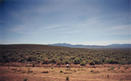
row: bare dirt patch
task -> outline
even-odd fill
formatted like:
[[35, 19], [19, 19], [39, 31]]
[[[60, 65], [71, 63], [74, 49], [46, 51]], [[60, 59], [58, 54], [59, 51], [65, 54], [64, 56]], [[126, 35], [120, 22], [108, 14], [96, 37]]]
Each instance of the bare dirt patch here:
[[0, 66], [0, 81], [66, 81], [66, 77], [69, 77], [69, 81], [131, 81], [131, 66], [129, 65], [99, 65], [94, 68], [90, 66], [84, 67], [74, 67], [69, 69], [64, 67], [33, 67], [22, 67], [4, 66]]

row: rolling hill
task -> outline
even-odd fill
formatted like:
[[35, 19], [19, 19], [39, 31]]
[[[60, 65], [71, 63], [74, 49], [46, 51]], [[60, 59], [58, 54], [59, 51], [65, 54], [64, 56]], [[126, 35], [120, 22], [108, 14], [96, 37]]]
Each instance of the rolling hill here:
[[[0, 45], [0, 63], [3, 62], [3, 63], [8, 62], [20, 62], [24, 63], [28, 62], [32, 63], [36, 62], [34, 63], [52, 64], [67, 64], [65, 63], [80, 64], [84, 65], [87, 64], [104, 64], [102, 63], [109, 64], [130, 64], [131, 62], [130, 57], [131, 59], [131, 52], [130, 48], [117, 48], [118, 49], [110, 48], [93, 49], [83, 48], [70, 47], [66, 46], [67, 47], [59, 46], [43, 45], [33, 44], [14, 44], [10, 45]], [[113, 47], [117, 45], [110, 45], [112, 46], [110, 47], [114, 46]], [[80, 46], [79, 44], [78, 47]], [[121, 46], [123, 47], [123, 45]]]

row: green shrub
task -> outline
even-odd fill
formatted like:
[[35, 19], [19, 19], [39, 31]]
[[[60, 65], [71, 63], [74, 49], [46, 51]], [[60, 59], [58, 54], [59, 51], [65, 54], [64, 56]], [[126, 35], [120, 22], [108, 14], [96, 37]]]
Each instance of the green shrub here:
[[102, 64], [102, 61], [101, 61], [97, 59], [96, 59], [94, 60], [93, 60], [95, 64]]
[[91, 65], [95, 65], [95, 62], [91, 60], [87, 62]]
[[61, 71], [60, 69], [60, 73], [63, 73], [62, 69]]
[[64, 63], [65, 64], [70, 64], [69, 60], [65, 60]]
[[82, 61], [80, 64], [81, 66], [85, 66], [86, 65], [86, 61]]
[[55, 64], [56, 64], [56, 59], [52, 59], [51, 58], [50, 63]]
[[118, 64], [118, 61], [113, 59], [109, 59], [105, 61], [108, 63], [111, 64]]
[[48, 59], [44, 59], [46, 60], [43, 60], [43, 64], [49, 64], [49, 63]]
[[81, 60], [80, 58], [76, 57], [73, 62], [75, 64], [80, 64]]

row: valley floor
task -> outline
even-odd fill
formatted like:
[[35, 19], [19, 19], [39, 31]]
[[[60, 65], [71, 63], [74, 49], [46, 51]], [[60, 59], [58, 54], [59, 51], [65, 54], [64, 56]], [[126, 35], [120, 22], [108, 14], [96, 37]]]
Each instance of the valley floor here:
[[[75, 67], [71, 68], [61, 67], [22, 67], [6, 66], [0, 66], [0, 81], [131, 81], [131, 65], [108, 65], [106, 68], [104, 65], [100, 65], [104, 67]], [[68, 79], [70, 80], [67, 80]]]

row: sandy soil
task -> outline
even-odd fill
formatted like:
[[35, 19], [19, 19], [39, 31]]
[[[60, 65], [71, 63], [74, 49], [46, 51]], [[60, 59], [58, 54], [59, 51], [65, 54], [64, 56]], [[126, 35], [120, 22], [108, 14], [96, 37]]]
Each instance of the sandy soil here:
[[131, 65], [109, 65], [105, 67], [104, 65], [100, 65], [102, 66], [92, 67], [75, 67], [68, 69], [64, 67], [24, 67], [4, 66], [0, 66], [0, 81], [67, 81], [66, 79], [68, 76], [69, 78], [69, 80], [68, 81], [131, 81]]

